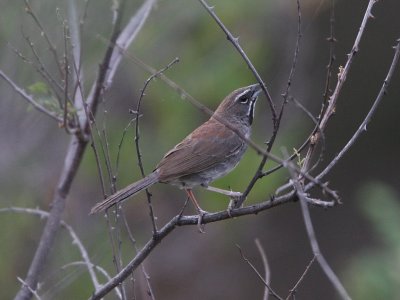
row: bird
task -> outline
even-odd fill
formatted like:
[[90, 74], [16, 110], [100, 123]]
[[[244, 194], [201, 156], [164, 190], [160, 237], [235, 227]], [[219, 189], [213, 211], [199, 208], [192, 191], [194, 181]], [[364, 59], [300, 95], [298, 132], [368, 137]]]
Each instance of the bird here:
[[247, 148], [247, 144], [241, 135], [249, 139], [251, 132], [251, 126], [253, 122], [255, 107], [261, 88], [260, 84], [254, 84], [249, 86], [238, 88], [226, 96], [209, 119], [193, 131], [178, 144], [165, 154], [152, 173], [140, 180], [129, 185], [95, 205], [91, 210], [90, 214], [102, 212], [147, 188], [157, 183], [164, 183], [179, 187], [185, 191], [199, 213], [199, 223], [206, 211], [202, 210], [197, 201], [192, 190], [194, 187], [201, 186], [212, 191], [228, 195], [235, 195], [235, 192], [227, 191], [209, 186], [211, 182], [231, 172], [238, 164], [242, 158]]

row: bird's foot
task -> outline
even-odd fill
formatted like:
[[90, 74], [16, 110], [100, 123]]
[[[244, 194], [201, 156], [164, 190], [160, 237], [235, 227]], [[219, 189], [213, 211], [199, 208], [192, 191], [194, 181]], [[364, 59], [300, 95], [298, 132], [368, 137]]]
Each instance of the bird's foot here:
[[243, 194], [239, 192], [232, 192], [232, 194], [230, 196], [230, 201], [227, 210], [229, 216], [232, 217], [231, 211], [234, 209], [239, 207], [237, 205], [242, 198], [243, 196]]
[[201, 209], [199, 209], [198, 212], [198, 224], [197, 222], [198, 229], [200, 233], [205, 233], [204, 229], [205, 225], [206, 224], [202, 224], [204, 215], [210, 213]]

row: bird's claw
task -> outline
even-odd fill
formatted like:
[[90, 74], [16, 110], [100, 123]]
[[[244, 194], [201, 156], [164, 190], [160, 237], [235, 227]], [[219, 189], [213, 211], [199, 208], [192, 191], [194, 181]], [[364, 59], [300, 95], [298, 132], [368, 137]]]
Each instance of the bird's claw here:
[[204, 229], [205, 225], [206, 224], [202, 224], [203, 219], [204, 215], [208, 213], [207, 211], [202, 210], [198, 210], [198, 221], [197, 223], [198, 229], [200, 233], [205, 233]]
[[231, 213], [233, 209], [238, 208], [237, 205], [238, 202], [242, 199], [243, 195], [242, 193], [238, 192], [232, 192], [232, 194], [230, 196], [230, 201], [228, 206], [227, 211], [230, 217], [232, 217]]

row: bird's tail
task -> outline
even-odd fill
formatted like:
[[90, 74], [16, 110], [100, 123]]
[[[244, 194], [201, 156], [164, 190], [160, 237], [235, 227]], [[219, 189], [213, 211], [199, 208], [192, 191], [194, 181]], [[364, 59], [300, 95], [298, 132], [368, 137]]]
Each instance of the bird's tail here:
[[157, 170], [139, 181], [135, 182], [120, 190], [103, 201], [95, 205], [91, 210], [90, 214], [98, 213], [107, 209], [113, 205], [118, 203], [135, 194], [146, 188], [147, 188], [159, 181], [159, 176]]

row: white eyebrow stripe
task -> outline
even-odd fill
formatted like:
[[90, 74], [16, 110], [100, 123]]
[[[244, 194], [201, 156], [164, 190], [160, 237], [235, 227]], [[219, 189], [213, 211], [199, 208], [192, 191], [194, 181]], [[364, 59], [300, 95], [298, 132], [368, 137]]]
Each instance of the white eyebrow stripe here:
[[246, 90], [242, 92], [242, 93], [237, 96], [236, 95], [235, 101], [236, 101], [242, 96], [250, 91], [250, 89], [246, 89]]

